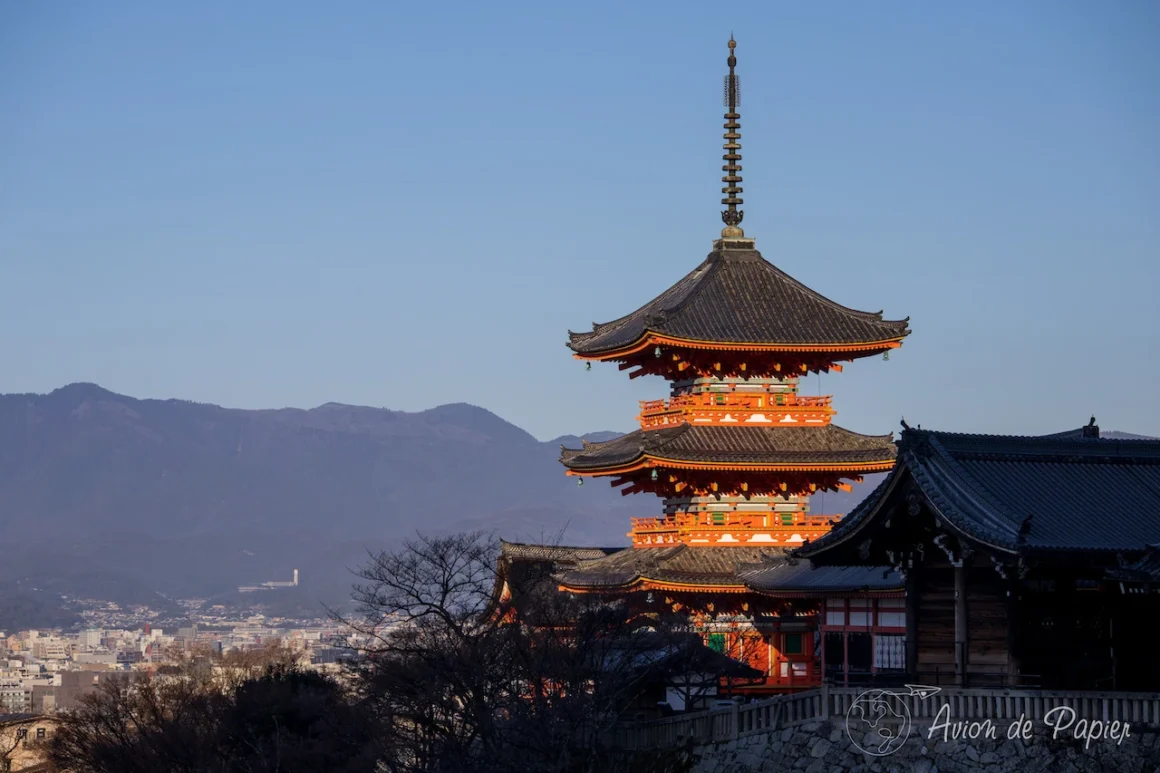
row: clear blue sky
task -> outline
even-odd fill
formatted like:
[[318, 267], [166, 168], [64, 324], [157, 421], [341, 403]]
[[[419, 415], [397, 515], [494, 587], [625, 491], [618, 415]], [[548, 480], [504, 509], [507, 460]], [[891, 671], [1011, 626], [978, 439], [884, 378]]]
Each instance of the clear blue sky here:
[[331, 401], [416, 410], [459, 400], [482, 405], [545, 439], [565, 432], [632, 428], [637, 400], [666, 392], [660, 379], [629, 380], [611, 364], [584, 370], [565, 347], [566, 332], [628, 313], [702, 261], [720, 228], [721, 81], [729, 33], [739, 40], [746, 228], [768, 259], [842, 304], [912, 319], [913, 336], [889, 361], [866, 359], [819, 380], [848, 428], [869, 433], [897, 430], [899, 416], [931, 428], [1027, 433], [1075, 428], [1094, 412], [1103, 428], [1160, 434], [1160, 306], [1160, 3], [1135, 1], [625, 3], [143, 2], [38, 3], [1, 0], [0, 22], [0, 392], [44, 392], [86, 380], [137, 397], [177, 397], [238, 407], [312, 406]]

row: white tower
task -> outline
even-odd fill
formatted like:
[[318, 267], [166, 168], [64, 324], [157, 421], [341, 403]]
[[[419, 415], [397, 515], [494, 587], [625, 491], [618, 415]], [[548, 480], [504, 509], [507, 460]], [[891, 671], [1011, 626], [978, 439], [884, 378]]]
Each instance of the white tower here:
[[293, 585], [296, 586], [298, 585], [299, 577], [299, 573], [298, 569], [293, 569]]

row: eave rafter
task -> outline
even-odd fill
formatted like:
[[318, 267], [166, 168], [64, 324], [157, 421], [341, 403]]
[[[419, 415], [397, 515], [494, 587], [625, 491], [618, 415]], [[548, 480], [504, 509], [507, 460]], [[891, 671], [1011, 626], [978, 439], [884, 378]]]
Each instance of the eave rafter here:
[[842, 370], [841, 362], [851, 362], [856, 359], [885, 353], [901, 346], [902, 338], [852, 344], [791, 344], [781, 345], [736, 344], [678, 339], [650, 334], [631, 345], [606, 352], [594, 354], [575, 353], [574, 357], [581, 360], [617, 362], [620, 370], [631, 370], [630, 379], [645, 375], [660, 375], [669, 379], [687, 378], [693, 376], [709, 377], [762, 378], [799, 376], [807, 374]]
[[809, 465], [778, 467], [689, 466], [682, 468], [671, 467], [667, 462], [664, 468], [639, 463], [630, 470], [620, 469], [613, 471], [567, 471], [568, 475], [578, 477], [603, 477], [614, 476], [610, 483], [625, 495], [646, 492], [662, 496], [736, 496], [740, 497], [805, 495], [830, 491], [852, 491], [852, 484], [861, 483], [865, 473], [890, 470], [893, 461], [879, 463], [846, 465]]
[[645, 457], [633, 463], [607, 469], [583, 470], [567, 470], [566, 475], [582, 478], [612, 477], [611, 486], [622, 489], [622, 494], [649, 492], [662, 496], [759, 496], [804, 495], [830, 491], [852, 491], [852, 484], [861, 483], [865, 474], [890, 470], [894, 464], [893, 460], [844, 464], [828, 464], [818, 463], [791, 465], [695, 463]]

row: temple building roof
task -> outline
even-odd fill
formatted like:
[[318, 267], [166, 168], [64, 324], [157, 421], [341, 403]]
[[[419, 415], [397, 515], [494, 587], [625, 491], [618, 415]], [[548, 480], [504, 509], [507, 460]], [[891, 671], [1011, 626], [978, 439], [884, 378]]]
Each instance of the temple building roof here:
[[897, 573], [882, 567], [829, 567], [814, 569], [808, 562], [792, 559], [786, 549], [763, 547], [712, 547], [677, 545], [670, 548], [629, 548], [595, 560], [581, 561], [573, 568], [565, 568], [554, 575], [562, 587], [578, 591], [621, 592], [637, 588], [655, 588], [741, 592], [754, 591], [766, 595], [790, 598], [812, 598], [837, 593], [898, 591], [904, 583]]
[[754, 547], [689, 547], [685, 545], [676, 545], [670, 548], [626, 549], [605, 558], [580, 562], [579, 567], [558, 573], [557, 578], [561, 585], [577, 589], [619, 589], [643, 581], [663, 584], [709, 586], [742, 586], [738, 573], [740, 567], [760, 563], [785, 552], [774, 549]]
[[501, 539], [501, 557], [507, 559], [534, 561], [575, 562], [601, 558], [626, 549], [622, 547], [612, 547], [608, 548], [564, 546], [508, 542]]
[[731, 466], [763, 466], [776, 467], [885, 464], [892, 463], [896, 454], [892, 435], [875, 436], [858, 434], [832, 424], [821, 426], [742, 426], [728, 425], [702, 426], [683, 424], [675, 427], [651, 430], [638, 430], [603, 443], [587, 443], [580, 449], [562, 449], [561, 461], [569, 470], [579, 473], [632, 467], [649, 459], [666, 463], [708, 465], [727, 468]]
[[792, 597], [812, 598], [821, 596], [857, 592], [882, 592], [903, 590], [904, 579], [892, 569], [873, 566], [836, 566], [814, 567], [810, 562], [802, 560], [790, 560], [770, 565], [750, 568], [741, 573], [741, 578], [748, 587], [763, 594], [785, 598]]
[[1160, 545], [1149, 545], [1146, 551], [1138, 560], [1107, 571], [1107, 579], [1121, 583], [1140, 584], [1148, 585], [1160, 590]]
[[899, 341], [909, 333], [908, 320], [884, 320], [881, 312], [871, 313], [847, 308], [815, 292], [764, 259], [756, 249], [720, 249], [711, 253], [705, 261], [661, 295], [625, 317], [607, 323], [595, 324], [591, 332], [570, 333], [569, 347], [581, 355], [597, 356], [629, 349], [656, 336], [691, 342], [727, 344], [758, 348], [790, 348], [865, 347]]
[[1149, 545], [1160, 542], [1160, 440], [1101, 438], [1093, 419], [1091, 424], [1077, 431], [1038, 437], [963, 434], [906, 428], [898, 442], [898, 463], [882, 484], [825, 536], [798, 549], [797, 555], [829, 563], [839, 548], [862, 543], [890, 520], [892, 513], [906, 513], [908, 493], [916, 493], [943, 526], [961, 539], [1000, 552], [1019, 555], [1038, 552], [1141, 552]]

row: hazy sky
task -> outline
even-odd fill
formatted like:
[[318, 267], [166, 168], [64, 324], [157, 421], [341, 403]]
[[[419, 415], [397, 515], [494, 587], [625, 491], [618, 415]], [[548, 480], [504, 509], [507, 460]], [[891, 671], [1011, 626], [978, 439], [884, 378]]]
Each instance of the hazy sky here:
[[873, 433], [897, 430], [899, 417], [931, 428], [1032, 434], [1076, 427], [1094, 413], [1103, 428], [1160, 434], [1160, 307], [1160, 3], [1069, 0], [967, 2], [479, 3], [316, 2], [42, 3], [0, 0], [0, 392], [41, 392], [86, 380], [137, 397], [176, 397], [237, 407], [313, 406], [332, 401], [416, 410], [458, 400], [482, 405], [545, 439], [562, 433], [633, 427], [637, 400], [665, 393], [661, 379], [629, 380], [611, 364], [585, 371], [565, 347], [566, 334], [635, 310], [701, 261], [720, 229], [721, 82], [729, 33], [736, 33], [741, 78], [745, 229], [768, 259], [840, 304], [910, 318], [914, 333], [890, 360], [865, 359], [820, 380], [848, 429]]

